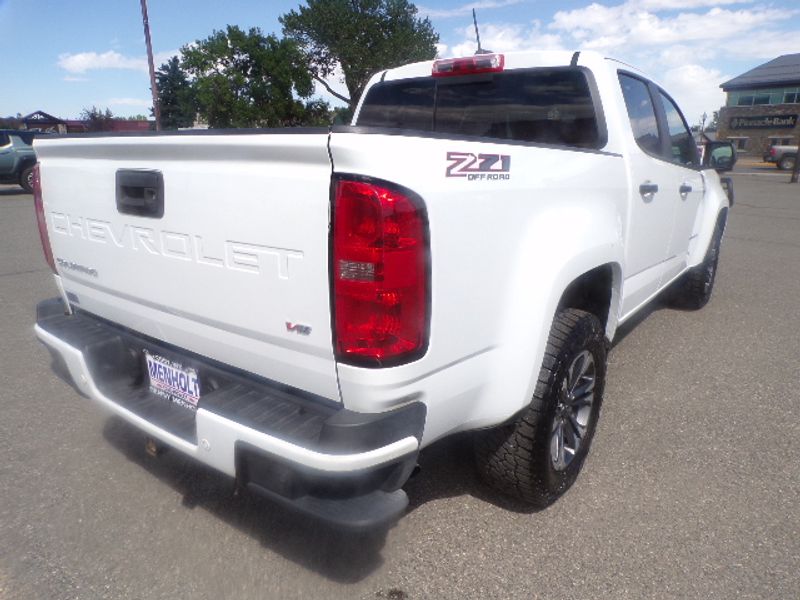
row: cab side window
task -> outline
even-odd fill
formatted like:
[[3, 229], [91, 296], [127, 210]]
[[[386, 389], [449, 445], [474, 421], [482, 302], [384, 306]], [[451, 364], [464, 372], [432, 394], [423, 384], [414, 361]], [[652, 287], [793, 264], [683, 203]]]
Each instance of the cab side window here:
[[619, 79], [634, 137], [638, 145], [648, 154], [660, 156], [662, 147], [655, 110], [647, 85], [644, 81], [620, 72]]
[[679, 164], [687, 166], [699, 166], [699, 159], [695, 142], [678, 108], [672, 100], [660, 90], [659, 96], [662, 103], [666, 118], [669, 135], [669, 154], [666, 158], [670, 161]]
[[8, 134], [4, 132], [0, 132], [0, 147], [2, 147], [10, 144], [10, 138]]

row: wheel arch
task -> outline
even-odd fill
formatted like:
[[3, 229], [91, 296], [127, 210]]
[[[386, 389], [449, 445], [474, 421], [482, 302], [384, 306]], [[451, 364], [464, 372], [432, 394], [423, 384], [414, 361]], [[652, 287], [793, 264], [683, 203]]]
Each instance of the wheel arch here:
[[22, 175], [27, 168], [32, 167], [36, 164], [37, 160], [35, 156], [27, 156], [20, 159], [17, 175], [17, 179], [21, 179]]
[[688, 262], [688, 268], [696, 266], [703, 261], [717, 226], [721, 218], [724, 230], [731, 204], [728, 194], [722, 186], [716, 173], [708, 174], [704, 171], [705, 188], [705, 196], [701, 211], [700, 223], [695, 240], [691, 246]]
[[597, 266], [576, 277], [565, 289], [558, 303], [556, 312], [570, 308], [583, 310], [597, 316], [604, 330], [606, 339], [610, 342], [614, 335], [616, 329], [621, 287], [621, 266], [615, 262], [609, 262]]
[[566, 211], [550, 219], [541, 219], [532, 227], [520, 245], [509, 287], [504, 292], [503, 310], [504, 316], [492, 367], [495, 374], [484, 396], [492, 398], [492, 403], [483, 403], [471, 420], [473, 427], [488, 427], [507, 421], [528, 405], [539, 377], [552, 324], [560, 308], [575, 308], [595, 313], [604, 325], [606, 338], [612, 339], [618, 322], [624, 257], [621, 222], [616, 206], [598, 199], [594, 204], [586, 202], [580, 211]]

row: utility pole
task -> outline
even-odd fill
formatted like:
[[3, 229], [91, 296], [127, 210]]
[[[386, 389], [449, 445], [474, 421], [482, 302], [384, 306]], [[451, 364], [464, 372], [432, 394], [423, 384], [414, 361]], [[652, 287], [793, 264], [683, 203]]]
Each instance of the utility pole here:
[[156, 126], [156, 131], [161, 131], [161, 121], [160, 108], [158, 98], [158, 91], [156, 82], [150, 33], [149, 22], [147, 10], [146, 0], [140, 0], [147, 53], [148, 62], [154, 113]]

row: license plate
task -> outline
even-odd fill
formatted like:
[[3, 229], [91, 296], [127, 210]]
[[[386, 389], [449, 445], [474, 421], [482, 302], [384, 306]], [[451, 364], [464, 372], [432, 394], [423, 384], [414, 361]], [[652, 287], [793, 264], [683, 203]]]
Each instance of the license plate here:
[[191, 410], [196, 410], [200, 397], [200, 381], [197, 373], [194, 369], [184, 368], [181, 364], [144, 350], [148, 371], [150, 391], [155, 394], [169, 401]]

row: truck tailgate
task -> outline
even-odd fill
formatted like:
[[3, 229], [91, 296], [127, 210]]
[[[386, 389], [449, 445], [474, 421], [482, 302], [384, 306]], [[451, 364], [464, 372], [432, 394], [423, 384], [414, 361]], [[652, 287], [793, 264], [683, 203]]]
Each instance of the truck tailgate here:
[[[125, 137], [63, 138], [37, 141], [43, 199], [50, 240], [63, 285], [72, 305], [151, 337], [253, 373], [339, 402], [331, 339], [328, 258], [329, 199], [331, 172], [326, 132], [283, 133], [175, 135]], [[163, 180], [163, 195], [157, 191]]]

